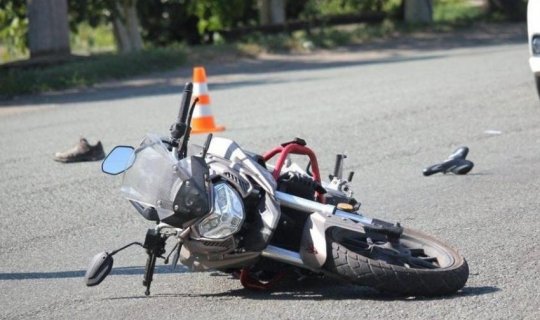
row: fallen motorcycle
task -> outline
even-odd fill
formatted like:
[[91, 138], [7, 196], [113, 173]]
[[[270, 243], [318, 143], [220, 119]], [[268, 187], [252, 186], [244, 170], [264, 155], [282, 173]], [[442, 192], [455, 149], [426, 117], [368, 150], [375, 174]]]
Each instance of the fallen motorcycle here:
[[[299, 138], [281, 145], [262, 155], [247, 152], [233, 141], [209, 134], [203, 146], [189, 144], [191, 119], [197, 99], [191, 103], [193, 85], [189, 82], [185, 87], [179, 114], [168, 138], [149, 133], [138, 147], [116, 146], [102, 163], [102, 171], [114, 175], [123, 173], [122, 193], [143, 217], [156, 223], [156, 227], [148, 229], [143, 243], [133, 242], [115, 251], [98, 253], [92, 260], [85, 276], [87, 286], [99, 285], [111, 271], [114, 255], [128, 247], [135, 245], [143, 247], [147, 254], [143, 283], [149, 296], [157, 259], [163, 259], [174, 268], [179, 262], [193, 271], [218, 270], [236, 275], [245, 288], [260, 290], [269, 289], [287, 273], [303, 276], [319, 276], [332, 277], [383, 291], [405, 295], [435, 296], [455, 293], [465, 285], [469, 274], [467, 262], [457, 251], [443, 242], [423, 233], [395, 224], [368, 217], [359, 212], [360, 204], [353, 196], [351, 185], [353, 172], [343, 178], [343, 155], [338, 155], [334, 171], [329, 182], [322, 182], [316, 156], [303, 140]], [[289, 160], [292, 154], [308, 157], [309, 163], [306, 169]], [[166, 252], [166, 241], [173, 241], [171, 251]], [[270, 160], [275, 157], [276, 161], [270, 166]]]

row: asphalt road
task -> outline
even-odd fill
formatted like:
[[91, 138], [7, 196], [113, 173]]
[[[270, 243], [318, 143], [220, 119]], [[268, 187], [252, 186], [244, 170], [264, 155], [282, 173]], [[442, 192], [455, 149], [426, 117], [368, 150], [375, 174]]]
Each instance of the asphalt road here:
[[[147, 131], [165, 133], [174, 119], [180, 99], [180, 84], [190, 76], [187, 69], [179, 71], [180, 78], [169, 75], [161, 82], [118, 83], [91, 90], [5, 102], [0, 109], [0, 306], [0, 318], [11, 319], [229, 319], [406, 319], [540, 319], [539, 213], [540, 169], [540, 104], [527, 63], [528, 53], [524, 40], [510, 41], [468, 43], [466, 48], [411, 47], [406, 50], [366, 51], [360, 49], [288, 60], [277, 57], [208, 68], [213, 112], [217, 122], [228, 127], [221, 135], [232, 138], [249, 150], [261, 152], [296, 136], [303, 137], [318, 154], [323, 172], [331, 172], [335, 153], [347, 152], [347, 168], [356, 171], [354, 187], [367, 215], [402, 223], [440, 237], [457, 247], [468, 260], [471, 274], [465, 288], [454, 296], [434, 299], [405, 299], [386, 297], [367, 289], [325, 281], [284, 284], [271, 293], [255, 293], [244, 290], [238, 281], [218, 273], [171, 272], [159, 265], [150, 297], [146, 299], [141, 282], [145, 255], [135, 247], [116, 256], [113, 274], [97, 287], [85, 288], [82, 277], [90, 258], [99, 251], [113, 249], [142, 238], [149, 225], [119, 195], [120, 178], [100, 174], [100, 163], [59, 164], [51, 160], [53, 153], [73, 145], [81, 135], [104, 142], [107, 151], [117, 144], [136, 144]], [[477, 164], [468, 176], [439, 175], [422, 177], [422, 168], [445, 158], [460, 145], [470, 146], [469, 158]]]

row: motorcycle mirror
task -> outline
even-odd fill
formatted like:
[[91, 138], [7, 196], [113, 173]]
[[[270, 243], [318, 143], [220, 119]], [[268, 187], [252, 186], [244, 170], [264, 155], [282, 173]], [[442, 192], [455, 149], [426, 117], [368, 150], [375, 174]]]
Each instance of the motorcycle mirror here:
[[87, 270], [85, 276], [85, 282], [87, 286], [95, 286], [101, 283], [109, 274], [112, 269], [113, 264], [113, 260], [112, 255], [106, 252], [101, 252], [103, 253], [99, 253], [93, 257]]
[[116, 146], [107, 156], [102, 163], [102, 171], [107, 174], [114, 175], [119, 174], [130, 168], [134, 161], [134, 148], [130, 146]]

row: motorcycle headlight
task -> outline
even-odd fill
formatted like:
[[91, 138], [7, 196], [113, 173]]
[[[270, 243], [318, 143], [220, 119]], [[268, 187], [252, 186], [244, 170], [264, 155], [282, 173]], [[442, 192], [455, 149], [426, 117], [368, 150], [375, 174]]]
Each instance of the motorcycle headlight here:
[[214, 194], [214, 207], [211, 214], [200, 222], [198, 226], [199, 234], [203, 237], [213, 239], [219, 239], [224, 238], [233, 234], [240, 230], [245, 215], [242, 200], [238, 192], [226, 183], [218, 183], [213, 186]]

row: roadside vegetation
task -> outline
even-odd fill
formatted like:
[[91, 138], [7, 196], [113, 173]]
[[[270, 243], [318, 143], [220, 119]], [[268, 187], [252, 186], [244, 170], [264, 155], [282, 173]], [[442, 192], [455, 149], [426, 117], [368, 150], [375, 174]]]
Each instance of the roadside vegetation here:
[[[434, 23], [429, 25], [421, 24], [407, 24], [400, 20], [390, 17], [376, 24], [360, 23], [337, 26], [320, 26], [306, 30], [300, 30], [288, 33], [272, 34], [254, 33], [241, 39], [239, 43], [239, 48], [247, 53], [254, 54], [263, 52], [280, 53], [294, 52], [299, 53], [309, 52], [318, 49], [330, 49], [342, 46], [363, 44], [376, 40], [386, 39], [420, 31], [429, 32], [449, 32], [457, 29], [471, 27], [475, 23], [492, 21], [483, 8], [466, 1], [458, 0], [441, 0], [434, 8], [433, 17]], [[394, 15], [398, 9], [396, 6]]]
[[106, 80], [121, 79], [174, 68], [185, 63], [186, 59], [186, 50], [182, 48], [157, 48], [119, 55], [112, 53], [101, 53], [86, 57], [75, 57], [60, 64], [45, 65], [25, 67], [14, 66], [0, 70], [0, 94], [11, 96], [29, 93], [34, 93], [65, 89], [75, 87], [86, 87]]
[[[330, 49], [341, 46], [360, 44], [419, 31], [428, 32], [443, 32], [470, 26], [476, 22], [502, 19], [500, 14], [489, 14], [477, 1], [459, 0], [435, 0], [431, 24], [412, 24], [403, 22], [403, 8], [401, 0], [317, 0], [287, 1], [287, 20], [308, 22], [299, 28], [278, 32], [257, 27], [258, 20], [263, 19], [248, 3], [257, 1], [225, 0], [212, 0], [186, 1], [192, 5], [182, 5], [183, 1], [158, 1], [156, 6], [150, 1], [139, 1], [138, 6], [141, 27], [144, 49], [126, 53], [119, 46], [111, 16], [110, 2], [94, 0], [96, 5], [89, 7], [84, 6], [94, 1], [69, 1], [70, 10], [77, 10], [70, 13], [70, 57], [60, 60], [47, 60], [31, 59], [25, 37], [28, 30], [28, 20], [25, 16], [24, 1], [0, 1], [4, 6], [0, 11], [0, 98], [24, 94], [90, 86], [103, 81], [128, 78], [177, 68], [182, 65], [234, 59], [238, 57], [255, 57], [262, 53], [304, 53], [319, 49]], [[378, 22], [335, 24], [326, 18], [359, 13], [375, 16], [382, 15]]]

